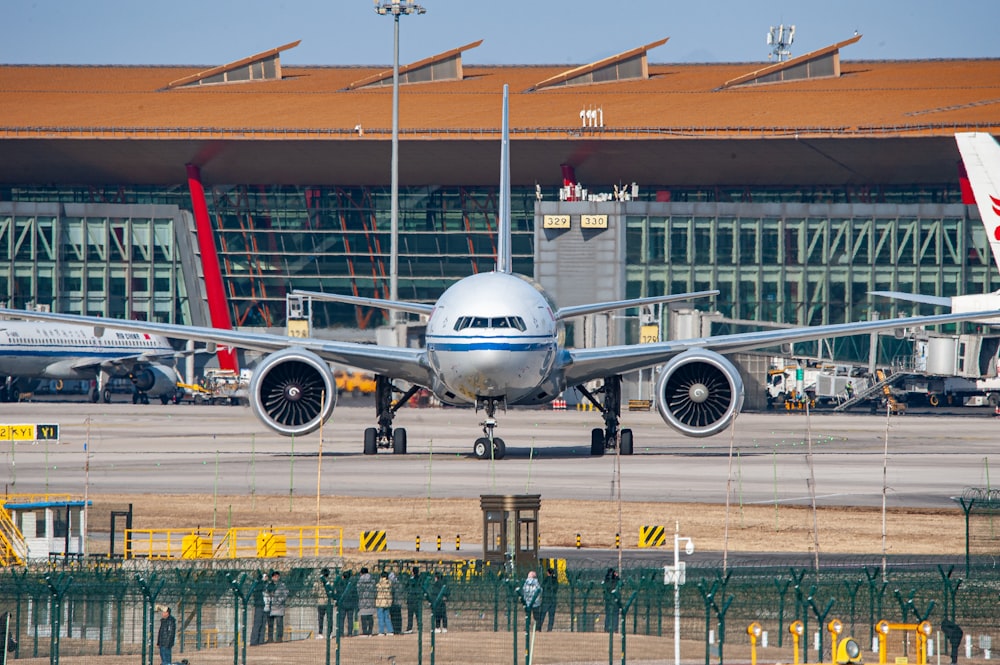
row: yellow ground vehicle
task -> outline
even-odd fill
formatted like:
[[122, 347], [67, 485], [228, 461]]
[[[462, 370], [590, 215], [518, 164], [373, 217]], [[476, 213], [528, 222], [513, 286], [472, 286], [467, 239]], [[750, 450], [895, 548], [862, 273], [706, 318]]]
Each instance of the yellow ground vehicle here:
[[374, 393], [376, 389], [376, 382], [373, 376], [364, 372], [337, 370], [335, 373], [335, 377], [338, 393], [342, 395], [347, 393], [353, 396], [369, 395]]

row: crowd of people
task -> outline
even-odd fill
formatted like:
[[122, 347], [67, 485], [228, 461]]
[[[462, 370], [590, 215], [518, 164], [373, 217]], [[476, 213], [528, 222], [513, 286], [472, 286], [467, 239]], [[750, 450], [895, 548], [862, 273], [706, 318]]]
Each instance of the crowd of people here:
[[[448, 586], [442, 573], [427, 574], [415, 566], [399, 575], [386, 569], [376, 575], [363, 566], [356, 575], [349, 569], [332, 578], [329, 569], [322, 569], [314, 586], [317, 614], [316, 638], [322, 639], [328, 633], [343, 637], [409, 634], [423, 627], [425, 605], [430, 609], [430, 631], [445, 634], [448, 630]], [[290, 589], [282, 580], [280, 571], [273, 570], [266, 574], [261, 572], [248, 601], [252, 607], [252, 622], [249, 632], [249, 646], [283, 642], [285, 638], [284, 618]], [[541, 581], [535, 571], [529, 571], [518, 590], [525, 609], [536, 629], [553, 630], [559, 591], [558, 575], [549, 567]], [[604, 582], [608, 626], [615, 626], [617, 610], [612, 598], [617, 582], [617, 573], [611, 568]], [[176, 627], [167, 607], [158, 642], [167, 664]]]
[[[409, 634], [422, 624], [423, 604], [428, 601], [432, 610], [435, 632], [447, 632], [447, 586], [441, 573], [435, 573], [429, 586], [425, 591], [424, 578], [417, 566], [404, 573], [404, 580], [391, 571], [382, 571], [377, 580], [367, 567], [362, 567], [355, 581], [351, 570], [344, 571], [338, 580], [331, 582], [326, 575], [321, 574], [316, 592], [318, 619], [317, 638], [324, 638], [324, 632], [334, 628], [331, 616], [328, 624], [327, 608], [332, 606], [327, 597], [336, 598], [336, 629], [342, 637]], [[406, 607], [406, 628], [403, 628], [403, 603]]]

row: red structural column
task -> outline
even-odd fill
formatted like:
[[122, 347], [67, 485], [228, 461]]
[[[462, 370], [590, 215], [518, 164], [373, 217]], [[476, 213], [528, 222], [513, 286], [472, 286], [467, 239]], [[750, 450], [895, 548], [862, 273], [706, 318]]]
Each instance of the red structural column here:
[[[231, 330], [232, 326], [230, 314], [223, 287], [220, 264], [214, 241], [214, 236], [207, 208], [199, 167], [193, 164], [187, 164], [186, 168], [193, 212], [195, 220], [211, 321], [214, 328]], [[230, 347], [219, 347], [217, 351], [220, 369], [239, 371], [235, 350]]]

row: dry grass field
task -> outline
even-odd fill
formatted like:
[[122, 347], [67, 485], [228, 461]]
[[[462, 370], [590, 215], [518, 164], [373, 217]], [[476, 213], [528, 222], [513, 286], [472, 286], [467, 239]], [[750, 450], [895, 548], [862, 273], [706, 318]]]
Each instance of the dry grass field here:
[[[436, 536], [442, 536], [444, 551], [454, 550], [455, 535], [461, 535], [463, 556], [475, 555], [473, 545], [482, 542], [482, 515], [478, 499], [429, 499], [322, 496], [317, 517], [316, 497], [176, 495], [136, 495], [94, 495], [89, 519], [92, 530], [102, 531], [109, 522], [109, 512], [133, 504], [135, 529], [171, 528], [176, 529], [287, 526], [338, 526], [344, 528], [345, 554], [357, 551], [359, 532], [378, 529], [387, 531], [387, 539], [408, 556], [413, 553], [416, 535], [421, 537], [423, 553], [433, 549]], [[578, 533], [584, 548], [613, 548], [615, 533], [621, 533], [623, 548], [636, 547], [641, 525], [664, 525], [669, 536], [678, 521], [682, 534], [692, 538], [700, 551], [761, 552], [809, 552], [814, 544], [812, 509], [799, 506], [729, 506], [710, 504], [619, 503], [608, 501], [542, 500], [539, 516], [541, 547], [573, 547]], [[891, 554], [960, 554], [964, 552], [964, 524], [959, 510], [921, 509], [890, 509], [885, 516], [885, 550]], [[880, 508], [820, 507], [815, 514], [820, 552], [837, 553], [881, 554], [883, 550], [883, 518]]]

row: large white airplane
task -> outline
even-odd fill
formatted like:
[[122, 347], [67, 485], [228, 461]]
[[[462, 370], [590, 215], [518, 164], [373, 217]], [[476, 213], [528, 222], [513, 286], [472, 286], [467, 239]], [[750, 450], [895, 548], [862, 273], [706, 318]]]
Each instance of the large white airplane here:
[[133, 402], [148, 403], [150, 397], [159, 397], [164, 403], [174, 396], [180, 378], [175, 368], [157, 361], [176, 356], [169, 340], [159, 334], [65, 323], [0, 320], [0, 376], [7, 378], [0, 388], [0, 401], [15, 401], [18, 379], [83, 380], [97, 380], [90, 396], [92, 400], [110, 402], [111, 395], [108, 383], [111, 377], [128, 377], [135, 387]]
[[[1000, 271], [1000, 146], [989, 133], [966, 132], [955, 134], [956, 140], [986, 233], [996, 268]], [[873, 295], [948, 308], [955, 313], [978, 311], [1000, 307], [1000, 291], [981, 294], [967, 294], [952, 296], [935, 296], [893, 291], [871, 291]], [[991, 321], [991, 325], [1000, 325], [1000, 321]]]
[[[736, 367], [722, 355], [799, 341], [985, 318], [1000, 314], [999, 310], [783, 329], [643, 344], [577, 349], [565, 348], [562, 339], [565, 320], [581, 315], [712, 295], [715, 291], [607, 302], [559, 309], [537, 283], [512, 271], [507, 90], [504, 86], [497, 258], [496, 270], [463, 278], [445, 291], [434, 305], [322, 294], [327, 299], [425, 315], [427, 319], [425, 348], [402, 348], [188, 326], [115, 320], [66, 314], [0, 310], [2, 315], [123, 329], [258, 351], [268, 354], [255, 369], [248, 396], [255, 414], [269, 427], [283, 435], [304, 435], [317, 429], [334, 411], [337, 392], [331, 363], [356, 367], [377, 374], [376, 408], [377, 426], [365, 430], [363, 453], [374, 454], [381, 448], [390, 448], [396, 453], [406, 453], [406, 430], [392, 426], [398, 410], [422, 386], [447, 405], [472, 405], [485, 411], [482, 436], [476, 439], [472, 450], [478, 458], [502, 458], [506, 449], [502, 439], [494, 435], [496, 409], [514, 405], [538, 405], [553, 401], [565, 388], [603, 379], [601, 389], [584, 393], [595, 402], [603, 416], [605, 427], [592, 429], [591, 454], [600, 455], [616, 448], [622, 455], [634, 452], [632, 430], [620, 428], [622, 373], [662, 365], [656, 385], [656, 404], [663, 421], [688, 436], [711, 436], [726, 428], [742, 407], [744, 386]], [[396, 381], [411, 384], [405, 391]]]

